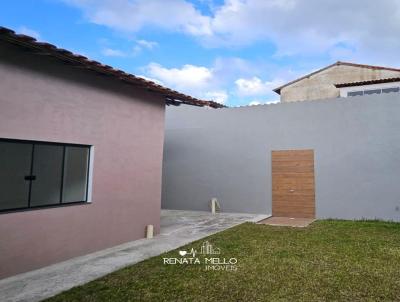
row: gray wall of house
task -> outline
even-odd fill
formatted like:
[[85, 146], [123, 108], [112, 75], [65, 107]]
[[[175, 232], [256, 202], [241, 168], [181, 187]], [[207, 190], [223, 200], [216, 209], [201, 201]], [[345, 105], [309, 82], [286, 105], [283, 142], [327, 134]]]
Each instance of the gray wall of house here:
[[219, 198], [223, 212], [271, 213], [271, 151], [290, 149], [314, 149], [315, 155], [316, 201], [316, 214], [318, 218], [338, 218], [349, 219], [376, 218], [400, 221], [400, 94], [343, 98], [306, 102], [298, 102], [236, 108], [216, 109], [197, 108], [185, 106], [168, 108], [166, 116], [166, 131], [164, 151], [163, 190], [162, 207], [167, 209], [208, 210], [209, 200], [213, 197]]

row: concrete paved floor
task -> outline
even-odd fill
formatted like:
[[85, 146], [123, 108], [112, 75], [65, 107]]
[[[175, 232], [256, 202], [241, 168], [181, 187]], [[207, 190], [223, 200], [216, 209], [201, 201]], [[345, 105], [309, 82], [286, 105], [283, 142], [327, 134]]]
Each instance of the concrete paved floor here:
[[38, 301], [98, 278], [121, 268], [174, 249], [191, 242], [247, 221], [256, 222], [268, 217], [270, 215], [239, 214], [222, 213], [215, 215], [205, 212], [163, 210], [161, 217], [161, 234], [152, 239], [142, 239], [84, 256], [75, 258], [37, 270], [0, 280], [0, 301], [5, 302], [27, 301], [32, 302]]
[[316, 220], [312, 218], [300, 218], [280, 217], [271, 217], [264, 220], [257, 222], [260, 224], [265, 224], [275, 226], [281, 226], [300, 227], [306, 227], [314, 221]]

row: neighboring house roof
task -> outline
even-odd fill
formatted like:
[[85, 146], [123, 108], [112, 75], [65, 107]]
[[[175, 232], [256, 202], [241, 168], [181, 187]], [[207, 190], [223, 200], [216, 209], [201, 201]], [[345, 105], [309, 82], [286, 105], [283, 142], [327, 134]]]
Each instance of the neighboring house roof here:
[[227, 107], [214, 101], [207, 101], [198, 99], [171, 89], [165, 87], [123, 71], [101, 63], [96, 61], [91, 60], [81, 55], [73, 53], [65, 49], [59, 48], [51, 44], [43, 42], [38, 42], [35, 38], [20, 34], [16, 34], [13, 30], [0, 26], [0, 40], [6, 41], [26, 48], [30, 50], [35, 54], [46, 55], [57, 58], [74, 66], [87, 69], [98, 73], [112, 76], [117, 79], [134, 86], [138, 88], [146, 89], [147, 91], [161, 95], [165, 98], [167, 105], [179, 105], [182, 103], [197, 106], [208, 106], [214, 108]]
[[289, 82], [281, 86], [274, 89], [273, 91], [279, 94], [280, 94], [282, 88], [286, 87], [299, 81], [307, 78], [323, 71], [335, 66], [343, 65], [355, 67], [365, 68], [379, 70], [387, 70], [400, 72], [400, 69], [396, 68], [377, 66], [371, 65], [359, 64], [347, 62], [337, 61], [337, 62], [320, 69], [310, 73], [306, 75]]
[[396, 82], [400, 82], [400, 77], [395, 77], [393, 78], [389, 78], [372, 80], [362, 81], [345, 83], [335, 84], [336, 87], [339, 88], [357, 86], [369, 85], [376, 84], [387, 83]]

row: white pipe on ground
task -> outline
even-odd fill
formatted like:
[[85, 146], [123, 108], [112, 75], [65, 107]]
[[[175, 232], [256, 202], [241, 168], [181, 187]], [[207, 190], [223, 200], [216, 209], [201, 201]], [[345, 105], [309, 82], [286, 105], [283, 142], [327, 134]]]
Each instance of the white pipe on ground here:
[[220, 209], [220, 205], [217, 199], [218, 198], [212, 198], [211, 201], [211, 210], [212, 214], [216, 214], [218, 208], [219, 211]]
[[153, 238], [154, 230], [154, 229], [153, 225], [147, 225], [146, 228], [146, 238], [149, 239]]

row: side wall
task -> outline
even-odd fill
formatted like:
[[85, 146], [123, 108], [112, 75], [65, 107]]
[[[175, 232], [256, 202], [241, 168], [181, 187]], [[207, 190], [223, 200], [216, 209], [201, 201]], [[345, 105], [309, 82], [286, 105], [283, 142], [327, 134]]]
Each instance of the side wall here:
[[281, 95], [280, 100], [283, 102], [290, 102], [297, 101], [314, 100], [339, 97], [339, 89], [334, 86], [334, 84], [371, 80], [394, 77], [400, 77], [400, 71], [396, 71], [366, 68], [344, 65], [336, 65], [332, 67], [317, 73], [316, 74], [287, 86], [281, 89]]
[[316, 213], [318, 218], [337, 218], [350, 219], [373, 218], [389, 219], [400, 221], [400, 130], [400, 95], [393, 95], [344, 98], [318, 101], [290, 103], [213, 110], [201, 108], [180, 107], [167, 109], [166, 122], [166, 137], [164, 151], [163, 190], [162, 207], [168, 209], [209, 210], [208, 203], [213, 196], [218, 198], [224, 212], [271, 213], [271, 150], [306, 149], [315, 149]]
[[87, 144], [94, 146], [92, 203], [87, 204], [0, 214], [0, 278], [30, 270], [126, 242], [144, 237], [146, 224], [153, 224], [157, 233], [160, 226], [161, 185], [162, 152], [164, 135], [164, 103], [162, 99], [141, 91], [105, 76], [98, 75], [68, 66], [47, 57], [29, 55], [18, 50], [2, 45], [0, 49], [0, 137], [18, 139]]

